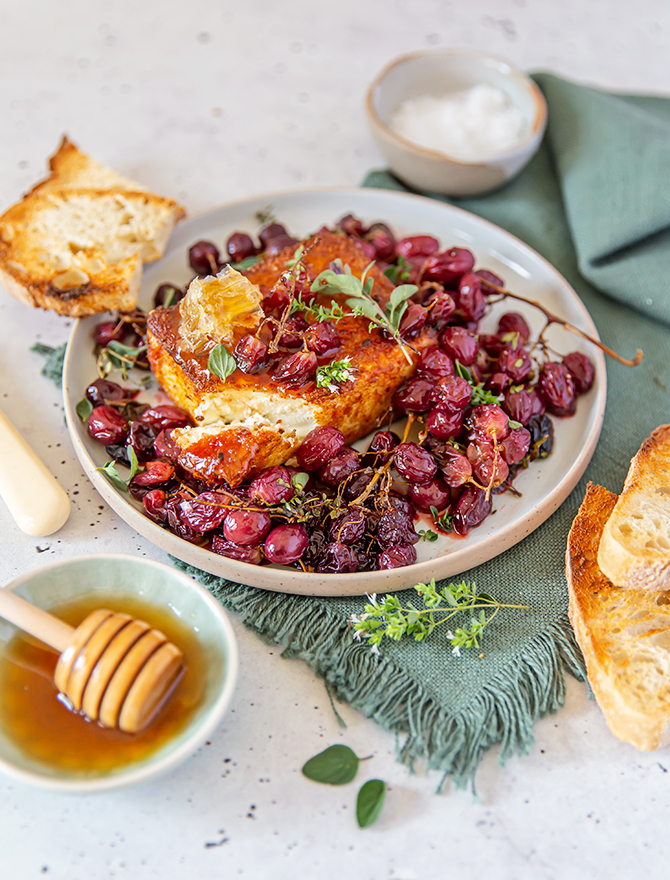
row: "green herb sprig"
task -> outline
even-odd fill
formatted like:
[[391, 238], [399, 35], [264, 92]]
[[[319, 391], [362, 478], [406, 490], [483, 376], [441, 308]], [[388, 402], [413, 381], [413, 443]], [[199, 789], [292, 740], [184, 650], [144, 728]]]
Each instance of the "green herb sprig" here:
[[137, 473], [141, 470], [137, 456], [133, 447], [130, 444], [127, 448], [130, 464], [130, 472], [127, 480], [123, 481], [118, 472], [114, 461], [109, 461], [97, 469], [104, 473], [107, 478], [112, 485], [119, 490], [125, 492], [129, 491], [128, 487], [130, 482]]
[[453, 529], [453, 515], [447, 510], [441, 516], [437, 507], [430, 505], [430, 511], [434, 523], [437, 527], [446, 532], [451, 532]]
[[106, 378], [112, 370], [119, 369], [124, 380], [128, 378], [128, 373], [131, 368], [135, 367], [139, 358], [147, 352], [147, 345], [135, 347], [126, 345], [116, 340], [111, 340], [100, 352], [97, 359], [97, 367], [100, 378]]
[[389, 594], [378, 600], [376, 594], [368, 595], [368, 602], [360, 615], [353, 614], [350, 619], [354, 630], [354, 638], [358, 640], [366, 639], [376, 655], [384, 636], [399, 641], [406, 635], [419, 642], [424, 641], [438, 625], [444, 624], [460, 614], [470, 615], [470, 621], [446, 632], [446, 636], [451, 644], [453, 654], [460, 657], [462, 648], [479, 647], [483, 631], [491, 622], [501, 608], [525, 609], [529, 606], [504, 604], [485, 593], [477, 593], [475, 584], [463, 581], [458, 584], [451, 583], [438, 589], [434, 578], [427, 584], [417, 584], [414, 588], [423, 601], [425, 608], [417, 608], [410, 602], [403, 608], [396, 594]]
[[338, 385], [342, 384], [350, 379], [354, 376], [355, 371], [351, 364], [351, 357], [346, 357], [341, 360], [335, 360], [328, 364], [318, 367], [316, 371], [316, 383], [319, 388], [326, 387], [332, 394], [339, 391]]
[[408, 300], [418, 289], [416, 285], [404, 284], [394, 288], [384, 309], [379, 304], [371, 295], [374, 279], [367, 274], [375, 263], [371, 262], [365, 269], [360, 278], [354, 275], [349, 265], [343, 265], [339, 258], [330, 265], [334, 267], [320, 273], [311, 285], [312, 292], [346, 296], [346, 305], [352, 310], [352, 314], [368, 318], [373, 325], [387, 332], [396, 340], [408, 362], [414, 363], [408, 349], [414, 349], [399, 334], [400, 323], [408, 305]]
[[401, 284], [408, 280], [410, 276], [409, 266], [405, 257], [401, 256], [398, 260], [396, 264], [390, 264], [384, 271], [384, 275], [395, 284]]
[[345, 312], [340, 304], [334, 303], [329, 307], [313, 302], [305, 304], [299, 296], [292, 301], [290, 314], [300, 311], [310, 314], [319, 322], [331, 320], [336, 322], [342, 318], [352, 313]]
[[472, 406], [483, 404], [498, 404], [502, 399], [502, 395], [494, 393], [486, 389], [482, 383], [477, 383], [470, 370], [457, 360], [454, 363], [456, 375], [466, 380], [470, 385], [472, 389], [470, 404]]
[[241, 272], [247, 270], [261, 261], [261, 257], [257, 256], [248, 256], [239, 262], [231, 263], [231, 267], [236, 270]]
[[439, 535], [431, 529], [422, 530], [417, 531], [421, 539], [429, 542], [433, 542], [438, 540]]

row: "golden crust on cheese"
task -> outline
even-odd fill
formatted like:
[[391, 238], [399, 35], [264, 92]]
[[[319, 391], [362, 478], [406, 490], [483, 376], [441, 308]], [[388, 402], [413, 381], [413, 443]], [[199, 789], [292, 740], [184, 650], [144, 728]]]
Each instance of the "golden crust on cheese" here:
[[[409, 364], [398, 344], [370, 327], [368, 318], [348, 316], [336, 322], [342, 345], [334, 357], [340, 361], [349, 357], [353, 375], [334, 392], [311, 383], [296, 389], [274, 382], [269, 374], [246, 375], [238, 369], [224, 381], [207, 371], [207, 356], [185, 352], [179, 345], [179, 307], [154, 310], [149, 316], [147, 338], [149, 358], [156, 377], [175, 402], [189, 413], [200, 427], [181, 429], [175, 438], [183, 453], [180, 462], [200, 478], [212, 482], [224, 480], [233, 487], [261, 468], [285, 462], [312, 428], [325, 425], [338, 426], [349, 443], [369, 433], [389, 409], [394, 392], [413, 371], [418, 355], [414, 354]], [[370, 261], [355, 242], [332, 233], [322, 233], [304, 243], [308, 251], [303, 262], [315, 276], [339, 257], [359, 277]], [[290, 249], [261, 261], [244, 274], [266, 294], [283, 273], [294, 249]], [[374, 279], [373, 293], [384, 303], [395, 286], [374, 266], [368, 275]], [[435, 343], [435, 331], [427, 331], [412, 343], [419, 351]], [[327, 305], [331, 298], [319, 298]], [[209, 461], [214, 454], [218, 462]]]

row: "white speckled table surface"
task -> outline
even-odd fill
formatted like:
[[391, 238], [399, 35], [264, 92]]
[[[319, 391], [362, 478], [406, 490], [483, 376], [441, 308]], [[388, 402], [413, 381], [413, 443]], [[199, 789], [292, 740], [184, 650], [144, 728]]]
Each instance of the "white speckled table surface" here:
[[[229, 713], [207, 746], [164, 779], [100, 796], [59, 796], [0, 778], [0, 877], [9, 879], [147, 878], [336, 878], [349, 874], [368, 880], [483, 876], [494, 879], [665, 877], [668, 851], [665, 809], [670, 805], [670, 752], [640, 753], [612, 737], [584, 685], [569, 681], [566, 708], [537, 724], [533, 752], [498, 766], [496, 749], [487, 755], [477, 775], [477, 797], [449, 788], [436, 796], [437, 775], [410, 772], [395, 761], [395, 739], [345, 705], [340, 710], [349, 727], [339, 729], [322, 684], [300, 661], [286, 660], [234, 620], [242, 658], [240, 681]], [[505, 56], [526, 70], [544, 69], [612, 89], [670, 94], [670, 7], [665, 0], [562, 0], [472, 0], [468, 3], [431, 0], [342, 0], [331, 6], [303, 0], [231, 2], [95, 0], [0, 2], [0, 211], [43, 175], [45, 161], [64, 131], [92, 156], [163, 194], [178, 198], [192, 215], [246, 196], [294, 187], [358, 184], [368, 169], [383, 165], [365, 125], [361, 101], [368, 81], [396, 54], [430, 46], [472, 47]], [[0, 405], [68, 489], [74, 508], [68, 524], [56, 535], [38, 540], [21, 534], [0, 502], [0, 575], [3, 583], [45, 561], [93, 551], [123, 551], [165, 558], [106, 507], [80, 471], [65, 430], [59, 391], [40, 376], [41, 359], [28, 351], [35, 340], [58, 345], [67, 338], [71, 322], [26, 308], [3, 293], [0, 297]], [[308, 783], [299, 772], [305, 759], [335, 741], [375, 758], [363, 766], [361, 779], [378, 775], [390, 783], [385, 811], [374, 828], [359, 831], [354, 818], [355, 787], [331, 788]]]

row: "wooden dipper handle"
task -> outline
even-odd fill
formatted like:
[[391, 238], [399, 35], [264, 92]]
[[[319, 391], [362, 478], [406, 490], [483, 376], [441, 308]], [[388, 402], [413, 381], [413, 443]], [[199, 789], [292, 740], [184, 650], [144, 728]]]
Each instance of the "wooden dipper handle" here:
[[11, 590], [0, 589], [0, 616], [54, 648], [60, 653], [54, 676], [56, 687], [66, 697], [72, 708], [104, 726], [136, 734], [147, 726], [168, 697], [183, 672], [183, 654], [166, 636], [143, 621], [133, 620], [130, 616], [102, 609], [92, 612], [76, 629], [14, 594]]

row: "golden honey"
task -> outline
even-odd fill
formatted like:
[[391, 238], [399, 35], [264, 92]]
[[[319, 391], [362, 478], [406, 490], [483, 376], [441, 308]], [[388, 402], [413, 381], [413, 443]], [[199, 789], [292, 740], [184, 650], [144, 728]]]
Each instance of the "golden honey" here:
[[203, 699], [205, 690], [206, 664], [204, 653], [195, 633], [189, 629], [169, 610], [152, 605], [134, 596], [97, 592], [91, 596], [48, 610], [75, 627], [96, 608], [122, 611], [137, 619], [142, 619], [165, 634], [184, 654], [184, 674], [168, 700], [152, 723], [140, 733], [133, 735], [105, 728], [68, 709], [60, 697], [52, 679], [59, 654], [29, 635], [19, 632], [0, 650], [0, 729], [25, 754], [43, 765], [75, 775], [97, 775], [114, 771], [143, 760], [181, 732], [187, 725]]

